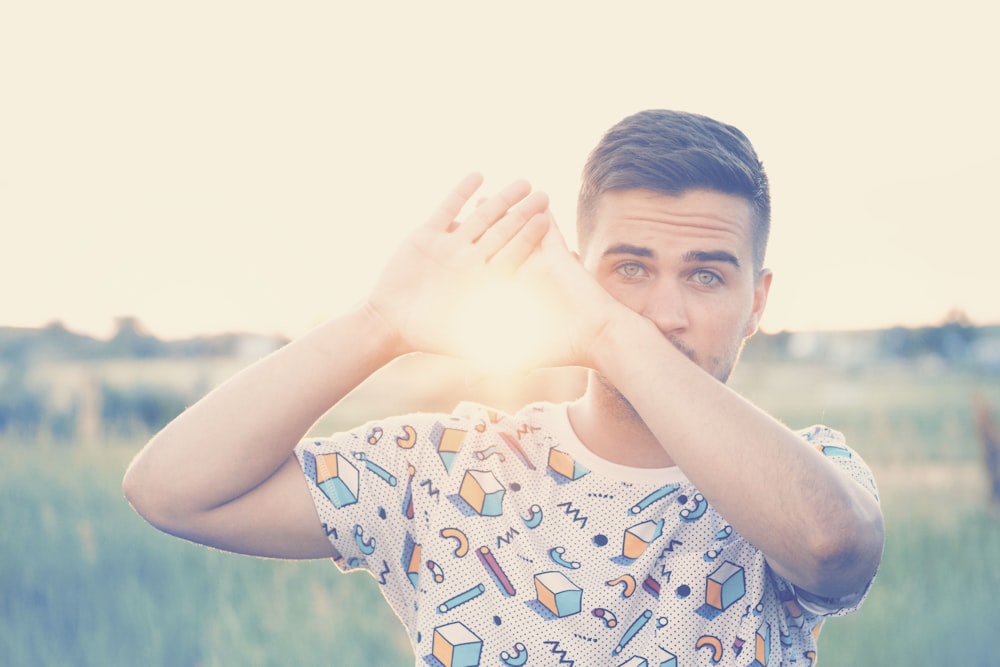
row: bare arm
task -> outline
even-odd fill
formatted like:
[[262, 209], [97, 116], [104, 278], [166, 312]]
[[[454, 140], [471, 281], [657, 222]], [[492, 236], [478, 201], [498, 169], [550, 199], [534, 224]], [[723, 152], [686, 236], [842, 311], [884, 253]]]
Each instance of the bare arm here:
[[666, 460], [675, 463], [734, 528], [763, 552], [774, 570], [800, 588], [821, 597], [837, 598], [860, 592], [872, 577], [880, 560], [884, 535], [881, 512], [872, 495], [792, 431], [741, 397], [680, 352], [653, 322], [613, 298], [567, 250], [554, 226], [538, 249], [521, 269], [559, 296], [552, 300], [566, 325], [554, 343], [569, 341], [562, 351], [580, 365], [594, 369], [610, 381], [641, 417], [650, 446], [666, 451]]
[[394, 356], [394, 345], [384, 326], [372, 309], [365, 307], [335, 319], [236, 375], [175, 419], [146, 445], [129, 467], [123, 483], [126, 495], [137, 511], [158, 528], [191, 540], [230, 550], [267, 556], [312, 557], [331, 555], [331, 549], [317, 523], [309, 494], [291, 452], [296, 443], [326, 410]]
[[817, 596], [837, 598], [861, 591], [874, 574], [882, 554], [883, 528], [880, 508], [867, 490], [839, 470], [816, 449], [805, 444], [800, 437], [699, 368], [677, 350], [649, 323], [629, 316], [629, 321], [608, 327], [604, 344], [599, 346], [597, 364], [628, 399], [667, 452], [704, 495], [739, 532], [762, 551], [778, 574]]
[[465, 223], [458, 225], [455, 217], [481, 183], [477, 176], [463, 181], [425, 225], [406, 241], [384, 272], [373, 294], [360, 308], [332, 320], [238, 374], [176, 418], [146, 445], [129, 467], [122, 484], [127, 498], [141, 515], [161, 530], [212, 546], [255, 555], [304, 558], [335, 555], [320, 526], [307, 487], [291, 451], [314, 422], [367, 377], [395, 357], [414, 351], [447, 352], [453, 346], [446, 333], [457, 291], [497, 269], [509, 270], [525, 258], [548, 228], [547, 199], [523, 182], [513, 184], [478, 207]]

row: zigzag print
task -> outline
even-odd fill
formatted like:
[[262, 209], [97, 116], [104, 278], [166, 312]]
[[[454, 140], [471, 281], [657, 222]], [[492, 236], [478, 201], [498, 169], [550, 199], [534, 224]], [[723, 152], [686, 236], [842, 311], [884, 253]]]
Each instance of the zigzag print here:
[[427, 486], [429, 495], [435, 498], [435, 500], [439, 502], [440, 498], [440, 490], [434, 487], [431, 479], [425, 479], [419, 482], [419, 486]]
[[572, 521], [580, 524], [581, 529], [585, 528], [587, 521], [589, 517], [579, 517], [580, 509], [573, 508], [571, 500], [566, 502], [557, 504], [557, 507], [564, 508], [565, 515], [572, 516]]
[[515, 430], [519, 440], [527, 433], [540, 430], [540, 427], [532, 426], [528, 424], [523, 424]]
[[567, 652], [559, 649], [559, 641], [544, 641], [543, 644], [551, 646], [550, 651], [554, 654], [559, 655], [560, 659], [558, 664], [564, 664], [573, 667], [576, 661], [566, 659], [565, 657]]
[[513, 537], [520, 534], [515, 528], [509, 528], [505, 535], [497, 535], [497, 548], [500, 548], [501, 542], [509, 545]]

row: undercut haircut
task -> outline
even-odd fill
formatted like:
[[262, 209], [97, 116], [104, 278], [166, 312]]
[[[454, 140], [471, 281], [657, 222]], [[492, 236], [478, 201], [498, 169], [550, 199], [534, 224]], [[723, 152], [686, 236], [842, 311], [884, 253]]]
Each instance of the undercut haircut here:
[[577, 213], [577, 234], [581, 250], [586, 248], [596, 222], [595, 217], [600, 195], [613, 190], [643, 189], [670, 196], [679, 196], [688, 191], [702, 189], [740, 197], [750, 204], [752, 215], [753, 262], [756, 273], [762, 270], [770, 228], [771, 210], [768, 177], [750, 141], [739, 129], [702, 115], [670, 110], [646, 110], [627, 117], [609, 129], [590, 155], [584, 168]]

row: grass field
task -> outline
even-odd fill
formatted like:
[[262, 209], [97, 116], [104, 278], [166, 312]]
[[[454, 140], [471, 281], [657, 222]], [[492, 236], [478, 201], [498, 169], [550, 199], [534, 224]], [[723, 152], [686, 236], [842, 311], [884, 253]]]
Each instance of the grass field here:
[[[141, 442], [85, 448], [0, 441], [0, 665], [11, 667], [144, 665], [149, 666], [308, 665], [358, 665], [401, 666], [414, 664], [403, 634], [368, 576], [339, 576], [329, 562], [280, 562], [232, 556], [163, 536], [142, 522], [120, 496], [121, 473]], [[994, 638], [1000, 625], [1000, 514], [987, 507], [971, 408], [971, 396], [979, 391], [1000, 408], [1000, 378], [937, 370], [932, 374], [899, 368], [836, 373], [820, 368], [783, 367], [767, 369], [743, 368], [733, 384], [789, 424], [827, 423], [844, 431], [876, 471], [887, 522], [887, 546], [879, 578], [861, 612], [826, 623], [820, 642], [820, 662], [824, 667], [878, 665], [998, 665]], [[357, 418], [351, 413], [333, 417], [328, 423]]]
[[[0, 662], [4, 666], [180, 666], [287, 665], [329, 664], [323, 656], [344, 655], [349, 665], [405, 665], [411, 663], [405, 639], [387, 607], [383, 607], [375, 584], [364, 576], [336, 576], [329, 561], [287, 562], [247, 558], [210, 550], [158, 534], [135, 515], [120, 496], [120, 476], [134, 448], [118, 447], [98, 453], [7, 447], [0, 479], [0, 509], [4, 529], [0, 536]], [[358, 609], [364, 609], [365, 624], [357, 623]]]

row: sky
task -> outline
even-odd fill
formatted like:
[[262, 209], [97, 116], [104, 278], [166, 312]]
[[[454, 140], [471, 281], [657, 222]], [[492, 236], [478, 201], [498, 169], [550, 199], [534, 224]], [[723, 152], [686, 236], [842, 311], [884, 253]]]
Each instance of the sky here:
[[663, 106], [706, 114], [740, 127], [752, 139], [771, 178], [774, 211], [767, 263], [775, 275], [763, 330], [859, 329], [936, 324], [958, 309], [978, 324], [1000, 323], [1000, 285], [995, 270], [1000, 223], [995, 200], [1000, 175], [997, 10], [987, 2], [715, 2], [421, 2], [93, 2], [4, 3], [0, 22], [0, 326], [42, 326], [57, 320], [74, 330], [101, 337], [114, 332], [116, 317], [136, 316], [152, 334], [167, 338], [236, 331], [294, 336], [361, 301], [399, 242], [466, 172], [481, 171], [489, 192], [520, 176], [551, 195], [553, 211], [571, 245], [580, 169], [590, 149], [610, 125], [638, 110]]

